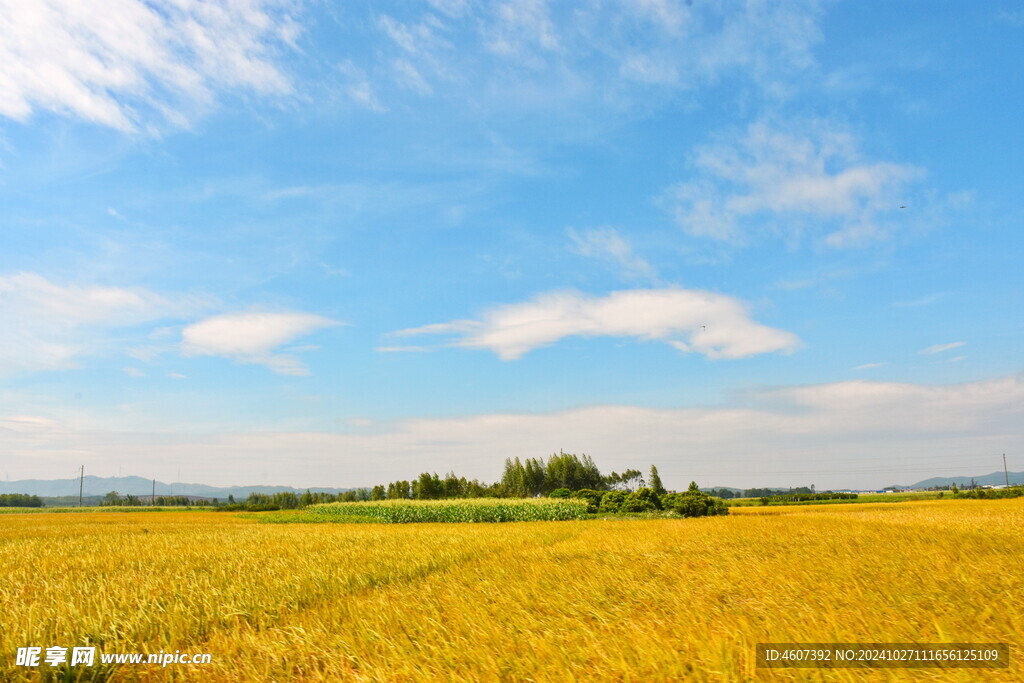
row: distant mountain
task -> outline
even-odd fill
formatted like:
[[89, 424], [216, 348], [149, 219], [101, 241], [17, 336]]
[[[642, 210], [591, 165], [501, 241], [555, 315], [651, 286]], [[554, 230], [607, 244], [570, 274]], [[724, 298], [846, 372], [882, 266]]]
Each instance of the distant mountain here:
[[[947, 486], [951, 486], [955, 483], [959, 488], [970, 484], [972, 476], [958, 476], [954, 477], [935, 477], [921, 481], [909, 486], [900, 488], [925, 488]], [[1006, 474], [1002, 470], [985, 475], [972, 477], [977, 485], [1002, 485], [1006, 483]], [[1024, 472], [1009, 472], [1008, 476], [1011, 485], [1018, 484], [1024, 484]]]
[[[226, 499], [230, 494], [237, 498], [245, 498], [251, 493], [262, 493], [293, 492], [299, 495], [306, 490], [283, 486], [245, 486], [217, 487], [200, 484], [184, 483], [167, 483], [156, 481], [156, 495], [179, 495]], [[149, 496], [153, 491], [153, 481], [136, 476], [122, 477], [107, 477], [85, 476], [83, 484], [83, 496], [101, 496], [112, 491], [116, 491], [123, 496], [128, 494]], [[22, 493], [44, 497], [79, 496], [79, 478], [56, 480], [27, 480], [0, 482], [0, 493]], [[341, 488], [310, 487], [309, 491], [335, 494], [342, 493], [352, 489]]]

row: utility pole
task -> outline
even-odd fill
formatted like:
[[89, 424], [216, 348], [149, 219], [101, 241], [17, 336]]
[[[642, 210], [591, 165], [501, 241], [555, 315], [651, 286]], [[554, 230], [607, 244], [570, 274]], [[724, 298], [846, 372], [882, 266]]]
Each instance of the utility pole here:
[[1006, 456], [1003, 452], [1004, 471], [1005, 483], [1007, 488], [1009, 488], [1009, 484], [1008, 473], [1006, 462]]
[[84, 465], [82, 465], [80, 469], [80, 488], [79, 503], [79, 507], [83, 507], [83, 496], [84, 474]]

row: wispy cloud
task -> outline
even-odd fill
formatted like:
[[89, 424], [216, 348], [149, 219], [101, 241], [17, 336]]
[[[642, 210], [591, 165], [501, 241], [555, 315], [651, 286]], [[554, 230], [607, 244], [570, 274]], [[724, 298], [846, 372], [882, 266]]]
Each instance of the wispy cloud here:
[[275, 62], [276, 51], [292, 46], [300, 32], [291, 3], [275, 0], [174, 2], [157, 5], [141, 0], [109, 0], [100, 8], [73, 0], [36, 0], [4, 4], [4, 38], [0, 43], [0, 115], [23, 121], [39, 108], [124, 131], [152, 130], [167, 125], [188, 126], [193, 114], [210, 106], [222, 89], [250, 91], [260, 95], [280, 95], [291, 91], [290, 81]]
[[873, 363], [868, 363], [857, 366], [852, 370], [860, 371], [882, 367], [886, 364], [884, 363], [877, 362]]
[[966, 343], [962, 341], [934, 345], [923, 349], [918, 352], [919, 354], [926, 355], [935, 354], [965, 346]]
[[939, 302], [945, 297], [945, 293], [938, 293], [915, 299], [908, 300], [894, 301], [891, 306], [898, 308], [913, 308], [927, 306]]
[[833, 285], [838, 281], [862, 276], [866, 274], [876, 272], [884, 267], [884, 262], [869, 262], [857, 267], [845, 266], [827, 266], [805, 271], [788, 279], [778, 281], [772, 284], [772, 288], [788, 292], [801, 290], [813, 287], [822, 287]]
[[654, 269], [647, 261], [635, 254], [629, 241], [613, 228], [603, 228], [577, 231], [569, 227], [567, 232], [572, 242], [571, 251], [583, 256], [609, 262], [617, 268], [621, 275], [628, 279], [644, 279], [653, 280], [656, 276]]
[[786, 91], [789, 77], [813, 65], [812, 49], [823, 38], [818, 24], [823, 4], [817, 0], [801, 0], [791, 3], [687, 3], [681, 0], [642, 0], [600, 3], [554, 3], [547, 0], [507, 0], [492, 3], [436, 2], [416, 14], [380, 13], [361, 22], [375, 32], [366, 37], [374, 49], [351, 58], [362, 75], [354, 92], [382, 111], [409, 95], [455, 97], [475, 110], [510, 108], [558, 111], [577, 116], [600, 109], [645, 109], [652, 94], [680, 92], [734, 76], [773, 96]]
[[891, 229], [886, 222], [894, 219], [901, 205], [901, 196], [907, 186], [922, 176], [923, 171], [910, 165], [864, 160], [852, 135], [821, 121], [803, 127], [799, 132], [782, 130], [762, 122], [751, 125], [740, 138], [701, 147], [693, 160], [697, 178], [672, 187], [664, 197], [680, 226], [690, 235], [736, 244], [748, 244], [760, 235], [779, 235], [789, 240], [798, 240], [804, 232], [820, 237], [833, 248], [862, 245], [886, 237]]
[[480, 320], [462, 320], [424, 326], [395, 332], [399, 337], [437, 334], [457, 336], [451, 346], [490, 350], [504, 360], [514, 360], [531, 350], [552, 344], [567, 337], [618, 337], [665, 341], [681, 351], [699, 353], [711, 358], [739, 358], [771, 352], [793, 352], [801, 343], [792, 333], [760, 325], [749, 318], [746, 305], [738, 299], [709, 292], [670, 288], [618, 291], [603, 297], [593, 297], [570, 291], [545, 293], [525, 303], [498, 306], [486, 311]]
[[430, 352], [436, 350], [436, 347], [417, 345], [389, 345], [385, 346], [379, 346], [374, 349], [378, 352], [391, 353], [420, 352]]
[[127, 327], [186, 313], [192, 309], [194, 302], [174, 301], [145, 289], [82, 284], [59, 284], [35, 273], [0, 275], [0, 331], [0, 375], [14, 373], [73, 368], [79, 357], [110, 349], [104, 342], [112, 329]]
[[785, 486], [798, 482], [826, 487], [908, 483], [940, 473], [963, 474], [948, 468], [980, 467], [986, 454], [1024, 447], [1024, 375], [1011, 376], [950, 386], [857, 381], [764, 389], [744, 397], [743, 405], [660, 409], [623, 405], [598, 405], [548, 413], [489, 413], [453, 418], [423, 418], [376, 424], [367, 432], [290, 431], [269, 425], [249, 431], [219, 430], [197, 433], [193, 427], [149, 433], [122, 433], [109, 420], [68, 422], [64, 417], [41, 414], [0, 415], [0, 433], [4, 434], [8, 468], [21, 476], [50, 476], [54, 468], [85, 463], [88, 472], [112, 467], [127, 452], [133, 453], [132, 464], [156, 477], [174, 476], [179, 466], [207, 484], [244, 484], [254, 471], [266, 472], [265, 484], [361, 486], [411, 477], [429, 461], [433, 467], [487, 480], [500, 477], [500, 464], [505, 457], [548, 453], [559, 448], [591, 454], [604, 471], [636, 467], [637, 452], [656, 465], [669, 488], [684, 488], [693, 478], [706, 485]]
[[[488, 27], [489, 34], [487, 44], [488, 49], [499, 54], [516, 58], [519, 62], [529, 61], [530, 56], [539, 50], [547, 52], [558, 51], [561, 47], [561, 41], [554, 23], [547, 0], [509, 0], [496, 5], [494, 12], [494, 22]], [[542, 65], [541, 60], [535, 60], [533, 65]]]
[[365, 71], [354, 64], [351, 59], [339, 64], [338, 68], [344, 79], [344, 90], [349, 99], [361, 107], [378, 112], [389, 111], [387, 107], [379, 99], [374, 86]]
[[217, 315], [185, 327], [182, 332], [181, 350], [186, 355], [213, 355], [232, 359], [238, 362], [264, 365], [279, 374], [292, 375], [308, 375], [308, 371], [292, 353], [300, 349], [290, 349], [290, 353], [276, 353], [278, 348], [315, 331], [338, 325], [337, 321], [313, 314], [293, 312], [275, 313], [261, 313], [248, 312]]

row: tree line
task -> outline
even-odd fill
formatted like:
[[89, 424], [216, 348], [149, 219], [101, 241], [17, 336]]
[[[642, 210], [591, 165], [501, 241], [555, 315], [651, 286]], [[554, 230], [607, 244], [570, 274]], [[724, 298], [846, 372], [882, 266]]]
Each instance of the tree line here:
[[[232, 495], [225, 501], [179, 496], [151, 496], [122, 495], [115, 491], [106, 494], [100, 504], [106, 506], [204, 506], [223, 511], [263, 511], [297, 509], [320, 503], [392, 500], [430, 500], [464, 498], [520, 498], [542, 496], [569, 496], [586, 498], [594, 512], [637, 512], [672, 509], [678, 501], [674, 496], [688, 495], [687, 504], [699, 499], [704, 508], [715, 507], [708, 500], [720, 501], [722, 497], [699, 492], [694, 483], [688, 491], [679, 494], [665, 490], [656, 467], [652, 466], [646, 479], [641, 471], [633, 469], [603, 474], [589, 455], [559, 452], [544, 458], [506, 458], [501, 478], [491, 484], [450, 472], [441, 478], [437, 473], [423, 472], [416, 479], [396, 481], [334, 494], [308, 491], [302, 492], [253, 493], [239, 501]], [[722, 493], [731, 494], [730, 490], [722, 489]], [[694, 496], [695, 491], [707, 498]]]
[[259, 511], [296, 509], [319, 503], [396, 500], [431, 500], [469, 498], [519, 498], [543, 496], [584, 498], [591, 512], [615, 513], [666, 510], [682, 510], [681, 514], [725, 514], [725, 506], [720, 499], [699, 491], [693, 483], [688, 491], [679, 494], [665, 490], [656, 467], [652, 466], [646, 479], [641, 471], [634, 469], [603, 474], [589, 455], [559, 452], [546, 458], [506, 459], [501, 478], [493, 483], [470, 480], [451, 472], [442, 477], [435, 472], [423, 472], [416, 479], [394, 481], [335, 494], [308, 491], [297, 495], [291, 492], [268, 494], [252, 493], [242, 502], [231, 497], [216, 509], [226, 511], [240, 510]]
[[975, 499], [992, 499], [1015, 498], [1024, 496], [1024, 486], [1015, 485], [1008, 488], [996, 489], [975, 488], [961, 490], [954, 484], [951, 488], [952, 495], [956, 498]]
[[43, 507], [43, 500], [38, 496], [18, 493], [0, 494], [0, 507]]
[[761, 505], [781, 504], [830, 500], [853, 500], [858, 498], [858, 493], [835, 492], [829, 491], [828, 492], [812, 493], [801, 493], [764, 496], [760, 497], [759, 501]]
[[723, 499], [742, 498], [756, 498], [769, 497], [779, 495], [803, 495], [815, 493], [815, 487], [813, 486], [792, 487], [784, 489], [780, 488], [750, 488], [741, 490], [725, 488], [715, 488], [706, 490], [709, 494]]
[[457, 476], [453, 471], [441, 478], [437, 473], [422, 472], [417, 479], [396, 481], [375, 486], [368, 490], [365, 498], [361, 497], [362, 489], [351, 492], [355, 500], [417, 499], [422, 500], [457, 498], [520, 498], [547, 495], [558, 489], [578, 490], [586, 489], [603, 491], [617, 489], [632, 490], [645, 485], [641, 471], [629, 469], [621, 473], [612, 472], [604, 476], [590, 456], [560, 452], [546, 458], [506, 459], [501, 479], [490, 484]]
[[652, 465], [646, 480], [641, 471], [633, 469], [603, 475], [590, 456], [559, 452], [546, 458], [506, 459], [501, 479], [491, 484], [483, 484], [476, 480], [468, 481], [452, 472], [441, 478], [435, 473], [423, 473], [415, 480], [404, 480], [378, 485], [369, 490], [369, 500], [407, 499], [430, 500], [452, 498], [519, 498], [543, 496], [579, 498], [585, 500], [591, 513], [635, 513], [672, 510], [684, 516], [698, 516], [727, 514], [727, 508], [722, 500], [699, 490], [695, 482], [686, 491], [679, 493], [666, 491], [656, 467]]
[[183, 495], [163, 495], [154, 497], [148, 496], [139, 496], [132, 494], [121, 495], [116, 491], [111, 491], [104, 495], [99, 506], [116, 506], [137, 507], [154, 505], [164, 507], [203, 506], [213, 506], [218, 504], [215, 499], [196, 498]]

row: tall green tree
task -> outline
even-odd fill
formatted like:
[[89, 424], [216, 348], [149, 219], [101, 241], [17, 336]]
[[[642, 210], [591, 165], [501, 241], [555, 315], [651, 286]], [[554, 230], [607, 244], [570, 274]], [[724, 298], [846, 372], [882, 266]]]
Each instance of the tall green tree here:
[[628, 491], [632, 491], [636, 488], [641, 487], [644, 485], [642, 474], [639, 470], [627, 469], [620, 476], [621, 485]]
[[663, 485], [656, 467], [652, 464], [650, 471], [650, 477], [648, 482], [648, 487], [654, 491], [659, 496], [663, 495], [667, 492]]
[[517, 456], [514, 461], [507, 458], [505, 462], [505, 469], [502, 478], [501, 483], [506, 495], [513, 497], [526, 497], [529, 493], [526, 483], [526, 471], [524, 466]]

